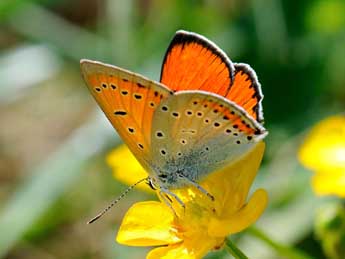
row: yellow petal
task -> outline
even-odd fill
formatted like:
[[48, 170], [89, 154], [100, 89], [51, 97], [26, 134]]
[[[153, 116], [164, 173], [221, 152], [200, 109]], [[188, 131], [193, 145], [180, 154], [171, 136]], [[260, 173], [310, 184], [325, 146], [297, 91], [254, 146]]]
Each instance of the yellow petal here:
[[[110, 153], [108, 155], [106, 159], [108, 165], [112, 168], [113, 172], [113, 176], [120, 181], [128, 185], [132, 185], [138, 181], [147, 177], [148, 175], [134, 156], [130, 151], [126, 145], [121, 145], [115, 149]], [[152, 189], [146, 184], [139, 184], [138, 187], [139, 189], [147, 191], [152, 192]]]
[[171, 245], [165, 247], [161, 247], [154, 249], [147, 254], [147, 259], [176, 259], [174, 258], [183, 259], [197, 259], [202, 258], [211, 250], [215, 248], [220, 248], [223, 243], [224, 238], [220, 239], [211, 238], [206, 235], [205, 234], [203, 229], [200, 229], [200, 232], [198, 234], [196, 233], [192, 236], [185, 238], [185, 240], [179, 244]]
[[336, 169], [341, 170], [345, 170], [345, 116], [332, 116], [322, 121], [315, 126], [307, 137], [299, 152], [299, 159], [303, 165], [313, 170], [327, 172], [325, 171]]
[[230, 234], [236, 233], [241, 231], [253, 224], [261, 215], [265, 209], [267, 205], [268, 201], [268, 195], [266, 191], [262, 189], [256, 190], [247, 204], [237, 212], [229, 218], [223, 219], [211, 218], [208, 230], [209, 235], [216, 237], [224, 237]]
[[227, 215], [231, 215], [238, 210], [245, 204], [248, 194], [250, 188], [259, 168], [265, 148], [265, 143], [260, 141], [255, 148], [234, 164], [232, 164], [219, 171], [212, 174], [205, 179], [202, 184], [215, 198], [215, 204], [218, 214]]
[[345, 198], [345, 170], [333, 170], [332, 173], [329, 169], [327, 172], [320, 172], [316, 173], [312, 179], [312, 186], [316, 194], [321, 195], [336, 195]]
[[146, 202], [140, 202], [133, 205], [127, 212], [123, 220], [116, 238], [117, 242], [122, 244], [134, 246], [151, 246], [173, 244], [182, 241], [176, 235], [177, 232], [173, 226], [174, 215], [168, 207], [160, 202], [152, 201], [148, 201]]
[[184, 247], [180, 245], [171, 245], [173, 246], [169, 246], [156, 248], [150, 251], [147, 256], [146, 259], [173, 259], [177, 258], [182, 259], [192, 259], [196, 258], [192, 255], [188, 254], [188, 251], [184, 249]]

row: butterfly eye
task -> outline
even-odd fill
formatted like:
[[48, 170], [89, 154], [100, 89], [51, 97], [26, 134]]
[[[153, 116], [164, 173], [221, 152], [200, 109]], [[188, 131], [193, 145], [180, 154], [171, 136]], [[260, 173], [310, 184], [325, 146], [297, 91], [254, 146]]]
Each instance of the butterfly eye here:
[[154, 184], [153, 179], [150, 178], [148, 182], [148, 184], [152, 190], [157, 190], [157, 189]]

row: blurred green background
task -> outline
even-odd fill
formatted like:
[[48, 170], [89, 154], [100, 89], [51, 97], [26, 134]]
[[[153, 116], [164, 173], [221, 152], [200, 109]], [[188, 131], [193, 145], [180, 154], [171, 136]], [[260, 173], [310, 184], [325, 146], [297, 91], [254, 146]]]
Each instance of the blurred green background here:
[[[318, 198], [312, 193], [309, 180], [312, 174], [299, 165], [296, 154], [306, 132], [316, 122], [325, 117], [345, 111], [345, 0], [305, 0], [301, 1], [273, 0], [189, 0], [168, 1], [152, 0], [0, 0], [0, 258], [144, 258], [148, 248], [130, 248], [115, 243], [116, 231], [126, 210], [135, 202], [155, 198], [135, 189], [99, 222], [86, 226], [87, 221], [127, 187], [115, 180], [105, 162], [105, 155], [121, 142], [92, 98], [81, 78], [79, 64], [82, 57], [114, 64], [158, 80], [162, 60], [166, 49], [176, 30], [182, 29], [196, 32], [206, 36], [222, 48], [234, 62], [249, 63], [256, 71], [263, 88], [265, 121], [270, 134], [267, 138], [267, 148], [264, 161], [255, 184], [268, 190], [271, 204], [257, 225], [273, 238], [284, 244], [294, 245], [316, 258], [326, 258], [322, 251], [321, 242], [314, 234], [314, 219], [318, 209], [335, 198]], [[250, 258], [264, 259], [282, 258], [260, 241], [245, 233], [238, 236], [238, 244]], [[225, 252], [213, 252], [207, 258], [231, 258]]]

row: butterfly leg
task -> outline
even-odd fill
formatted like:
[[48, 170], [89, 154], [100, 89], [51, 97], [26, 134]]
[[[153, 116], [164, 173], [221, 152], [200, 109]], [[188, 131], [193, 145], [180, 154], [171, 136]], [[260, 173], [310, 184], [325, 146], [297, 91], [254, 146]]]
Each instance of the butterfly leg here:
[[214, 196], [212, 195], [200, 185], [187, 177], [181, 174], [179, 176], [189, 183], [195, 187], [201, 192], [207, 196], [213, 201], [215, 200]]
[[161, 193], [169, 195], [171, 196], [184, 208], [185, 208], [185, 204], [184, 203], [176, 194], [165, 188], [161, 188], [160, 192], [163, 192]]
[[[159, 193], [159, 195], [164, 202], [172, 211], [177, 218], [178, 216], [176, 212], [172, 206], [171, 203], [172, 203], [172, 199], [169, 196], [165, 191], [166, 190], [160, 190]], [[173, 196], [181, 205], [185, 210], [185, 206], [184, 203], [177, 197], [178, 196], [170, 192], [168, 193]]]
[[172, 200], [164, 193], [161, 191], [159, 191], [159, 195], [160, 197], [164, 202], [172, 211], [177, 218], [178, 216], [176, 212], [173, 208], [171, 204]]

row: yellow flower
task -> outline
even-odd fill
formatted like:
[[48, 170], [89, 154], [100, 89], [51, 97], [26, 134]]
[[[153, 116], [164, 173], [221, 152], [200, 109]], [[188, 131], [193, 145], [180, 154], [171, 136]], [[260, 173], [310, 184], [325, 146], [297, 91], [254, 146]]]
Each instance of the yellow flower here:
[[[132, 185], [138, 181], [147, 177], [148, 175], [140, 164], [135, 158], [127, 147], [126, 145], [121, 145], [108, 154], [106, 160], [108, 164], [113, 170], [113, 176], [120, 181], [128, 185]], [[139, 184], [138, 188], [145, 191], [152, 192], [152, 189], [146, 184]]]
[[[129, 210], [123, 220], [116, 239], [119, 243], [132, 246], [160, 246], [148, 252], [147, 259], [170, 258], [179, 258], [190, 259], [203, 257], [209, 250], [221, 248], [226, 236], [241, 231], [254, 223], [263, 212], [266, 207], [268, 199], [266, 191], [262, 189], [256, 190], [247, 202], [247, 198], [250, 187], [255, 177], [263, 155], [265, 145], [262, 141], [248, 154], [240, 161], [220, 171], [210, 174], [200, 185], [215, 197], [214, 201], [193, 187], [173, 190], [185, 204], [185, 209], [177, 202], [173, 200], [172, 205], [176, 214], [162, 201], [149, 201], [136, 203]], [[125, 165], [121, 171], [127, 170]]]
[[337, 116], [333, 116], [326, 119], [317, 124], [311, 131], [299, 151], [299, 159], [304, 166], [316, 172], [312, 181], [312, 185], [315, 192], [320, 195], [334, 194], [345, 198], [345, 116]]

